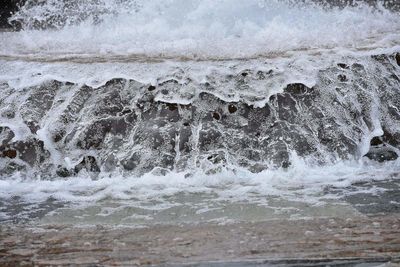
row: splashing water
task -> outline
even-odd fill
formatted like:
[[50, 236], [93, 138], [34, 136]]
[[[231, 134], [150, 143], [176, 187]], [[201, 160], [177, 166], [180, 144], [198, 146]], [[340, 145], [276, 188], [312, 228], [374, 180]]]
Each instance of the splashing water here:
[[399, 15], [380, 6], [374, 7], [363, 4], [353, 7], [327, 9], [311, 3], [294, 4], [289, 1], [270, 1], [252, 0], [243, 2], [238, 0], [211, 0], [125, 1], [117, 0], [85, 1], [60, 1], [53, 0], [34, 5], [35, 1], [30, 1], [16, 14], [11, 18], [11, 22], [20, 23], [25, 31], [9, 34], [1, 34], [2, 42], [1, 54], [10, 56], [23, 54], [55, 56], [112, 55], [144, 55], [154, 57], [184, 57], [196, 59], [207, 58], [248, 58], [295, 50], [346, 49], [369, 49], [391, 47], [399, 44], [400, 20]]

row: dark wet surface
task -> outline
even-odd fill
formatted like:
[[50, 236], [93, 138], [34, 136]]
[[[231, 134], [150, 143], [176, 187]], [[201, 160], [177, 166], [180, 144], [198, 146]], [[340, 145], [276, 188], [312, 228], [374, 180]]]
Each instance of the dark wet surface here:
[[359, 3], [366, 3], [370, 5], [374, 6], [378, 4], [383, 4], [383, 6], [389, 9], [397, 11], [400, 10], [400, 2], [397, 0], [311, 0], [314, 2], [318, 3], [322, 3], [322, 4], [334, 7], [342, 7], [350, 5], [355, 5]]
[[248, 222], [229, 224], [205, 224], [159, 225], [140, 228], [107, 226], [100, 225], [80, 227], [62, 224], [33, 227], [29, 225], [6, 225], [0, 229], [0, 266], [154, 266], [189, 266], [198, 267], [209, 266], [220, 267], [231, 266], [235, 267], [244, 266], [313, 266], [398, 267], [400, 246], [400, 219], [397, 215], [367, 218], [363, 216], [356, 218], [313, 218], [297, 220], [274, 220], [256, 223]]
[[25, 0], [1, 0], [0, 3], [0, 29], [3, 28], [8, 28], [12, 26], [8, 23], [8, 18], [14, 13], [18, 10], [18, 8], [21, 4], [25, 2]]
[[[333, 267], [372, 267], [381, 266], [384, 264], [389, 262], [389, 260], [385, 258], [368, 261], [361, 259], [337, 260], [332, 261], [330, 260], [278, 260], [274, 261], [266, 260], [243, 262], [211, 262], [195, 264], [179, 265], [160, 265], [160, 267], [225, 267], [288, 267], [324, 267], [328, 266]], [[389, 264], [383, 267], [392, 267]]]

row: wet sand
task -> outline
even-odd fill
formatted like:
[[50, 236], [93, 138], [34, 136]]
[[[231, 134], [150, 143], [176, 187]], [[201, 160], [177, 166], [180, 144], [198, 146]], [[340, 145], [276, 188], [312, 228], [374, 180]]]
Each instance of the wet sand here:
[[204, 267], [208, 265], [230, 263], [237, 262], [238, 266], [250, 266], [249, 264], [295, 264], [289, 266], [298, 266], [315, 263], [319, 266], [331, 261], [352, 263], [367, 262], [392, 262], [395, 267], [400, 261], [400, 215], [372, 217], [362, 216], [356, 218], [318, 218], [294, 220], [274, 220], [254, 223], [246, 222], [227, 224], [171, 225], [155, 225], [141, 228], [106, 226], [43, 225], [32, 227], [28, 225], [2, 225], [0, 233], [0, 266], [122, 266], [163, 265], [173, 266], [190, 263], [205, 263]]

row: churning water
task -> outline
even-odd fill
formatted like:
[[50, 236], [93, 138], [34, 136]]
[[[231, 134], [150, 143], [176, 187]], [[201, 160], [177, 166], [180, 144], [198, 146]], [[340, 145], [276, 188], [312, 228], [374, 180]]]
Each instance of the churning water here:
[[[292, 201], [318, 206], [334, 202], [351, 192], [333, 193], [330, 188], [348, 188], [355, 182], [398, 178], [400, 168], [400, 14], [386, 1], [378, 1], [373, 5], [362, 2], [352, 5], [327, 6], [312, 1], [256, 0], [105, 0], [43, 1], [29, 0], [8, 21], [20, 31], [4, 31], [0, 33], [0, 123], [1, 135], [0, 180], [1, 218], [8, 220], [14, 216], [11, 210], [20, 207], [19, 216], [33, 216], [29, 211], [46, 213], [63, 206], [66, 217], [82, 217], [78, 210], [85, 210], [97, 219], [115, 213], [119, 222], [135, 218], [139, 221], [151, 220], [155, 212], [203, 214], [215, 210], [224, 210], [235, 202], [254, 212], [238, 216], [226, 216], [217, 212], [207, 219], [230, 218], [251, 219], [264, 212], [263, 219], [288, 209], [298, 214], [302, 208]], [[373, 187], [367, 192], [376, 192], [383, 189]]]

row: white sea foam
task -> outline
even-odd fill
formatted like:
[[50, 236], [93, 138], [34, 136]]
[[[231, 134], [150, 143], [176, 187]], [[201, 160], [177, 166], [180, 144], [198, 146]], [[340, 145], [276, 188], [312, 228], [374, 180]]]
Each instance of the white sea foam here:
[[[290, 4], [294, 1], [262, 0], [239, 1], [235, 0], [175, 0], [131, 1], [127, 0], [67, 1], [50, 0], [38, 5], [27, 4], [11, 21], [22, 21], [25, 29], [19, 32], [0, 32], [0, 79], [19, 89], [49, 80], [66, 81], [98, 87], [113, 78], [129, 78], [144, 83], [156, 83], [158, 79], [167, 78], [177, 72], [200, 82], [205, 81], [207, 75], [215, 71], [221, 74], [234, 74], [246, 69], [273, 69], [277, 74], [265, 87], [270, 88], [266, 95], [282, 90], [286, 83], [299, 82], [312, 86], [315, 82], [316, 73], [334, 62], [353, 62], [359, 56], [383, 53], [387, 54], [400, 51], [400, 16], [379, 6], [375, 8], [365, 5], [340, 9], [327, 9], [311, 4]], [[35, 30], [36, 24], [47, 24], [45, 29]]]
[[[132, 1], [110, 0], [92, 1], [66, 1], [50, 0], [44, 4], [32, 6], [28, 5], [11, 19], [22, 21], [26, 29], [20, 32], [1, 33], [0, 55], [5, 56], [19, 56], [23, 55], [68, 58], [119, 55], [143, 55], [147, 57], [183, 57], [192, 59], [219, 58], [246, 58], [300, 50], [339, 49], [353, 50], [392, 47], [400, 43], [400, 16], [381, 7], [375, 8], [364, 5], [342, 9], [325, 9], [319, 6], [308, 4], [291, 4], [287, 1], [269, 0], [251, 0], [247, 1], [235, 0], [174, 0]], [[45, 30], [33, 30], [36, 24], [47, 25]]]
[[206, 175], [200, 171], [189, 176], [185, 173], [170, 172], [163, 177], [153, 172], [139, 177], [126, 176], [116, 173], [103, 173], [94, 178], [90, 174], [82, 173], [78, 176], [64, 179], [46, 180], [39, 177], [32, 179], [24, 179], [17, 173], [6, 179], [0, 180], [0, 199], [10, 199], [17, 196], [29, 203], [43, 202], [50, 198], [79, 205], [88, 205], [109, 199], [124, 201], [128, 200], [130, 206], [159, 209], [175, 205], [175, 199], [170, 200], [169, 198], [183, 194], [189, 195], [204, 194], [212, 196], [213, 201], [227, 201], [232, 202], [249, 201], [267, 204], [267, 197], [277, 197], [288, 200], [301, 200], [312, 204], [321, 203], [328, 199], [341, 197], [342, 196], [323, 191], [327, 188], [332, 188], [342, 189], [350, 186], [354, 183], [374, 180], [397, 179], [400, 171], [400, 160], [384, 163], [375, 163], [365, 159], [357, 161], [339, 161], [335, 163], [322, 166], [315, 165], [293, 155], [292, 159], [293, 165], [287, 169], [270, 169], [256, 174], [237, 167], [229, 168], [212, 175]]

